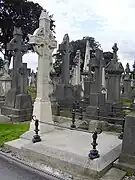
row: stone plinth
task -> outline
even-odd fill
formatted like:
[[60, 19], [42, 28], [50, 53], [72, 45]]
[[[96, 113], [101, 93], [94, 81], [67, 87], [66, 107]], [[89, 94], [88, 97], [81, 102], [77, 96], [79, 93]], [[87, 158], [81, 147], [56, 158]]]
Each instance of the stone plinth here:
[[31, 119], [32, 115], [32, 100], [30, 95], [26, 94], [17, 94], [17, 91], [14, 89], [10, 89], [12, 90], [8, 91], [5, 101], [4, 107], [3, 105], [1, 109], [1, 114], [10, 117], [12, 121], [27, 121], [25, 120], [29, 121]]
[[42, 136], [42, 142], [34, 144], [30, 141], [22, 139], [12, 141], [6, 144], [10, 149], [16, 152], [18, 148], [18, 153], [19, 151], [27, 157], [34, 161], [39, 162], [42, 158], [42, 162], [49, 166], [67, 172], [75, 177], [79, 176], [81, 180], [84, 177], [88, 178], [94, 177], [92, 178], [97, 179], [105, 173], [110, 168], [113, 161], [119, 156], [121, 149], [121, 142], [116, 135], [105, 133], [99, 135], [97, 143], [98, 143], [97, 149], [99, 150], [100, 155], [100, 159], [91, 160], [88, 158], [88, 154], [91, 149], [92, 138], [92, 134], [84, 132], [80, 132], [68, 130], [59, 130], [55, 129], [54, 131], [47, 133]]

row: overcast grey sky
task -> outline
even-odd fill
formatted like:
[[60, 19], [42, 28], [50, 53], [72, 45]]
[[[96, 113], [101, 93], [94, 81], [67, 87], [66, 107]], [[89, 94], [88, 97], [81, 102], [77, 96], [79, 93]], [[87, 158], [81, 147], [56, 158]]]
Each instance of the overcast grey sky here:
[[[58, 43], [60, 43], [65, 33], [68, 33], [70, 37], [70, 40], [75, 40], [80, 39], [84, 36], [91, 36], [101, 43], [101, 45], [104, 51], [112, 51], [112, 46], [114, 42], [117, 42], [119, 49], [118, 53], [120, 60], [124, 66], [128, 61], [132, 65], [134, 60], [135, 54], [135, 24], [133, 20], [135, 16], [135, 0], [112, 0], [114, 1], [106, 0], [65, 0], [33, 0], [38, 3], [50, 12], [50, 14], [54, 14], [54, 18], [56, 21], [56, 36]], [[23, 57], [24, 62], [27, 62], [29, 67], [35, 70], [37, 66], [37, 56], [33, 54], [28, 54]]]

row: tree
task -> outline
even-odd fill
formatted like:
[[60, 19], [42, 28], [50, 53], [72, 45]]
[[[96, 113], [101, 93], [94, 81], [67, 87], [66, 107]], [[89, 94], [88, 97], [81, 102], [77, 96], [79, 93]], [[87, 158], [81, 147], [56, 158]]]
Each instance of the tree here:
[[[92, 37], [83, 37], [81, 40], [71, 41], [70, 44], [71, 45], [73, 50], [72, 51], [70, 55], [70, 69], [71, 69], [73, 64], [73, 60], [76, 54], [76, 51], [79, 50], [81, 51], [81, 57], [83, 61], [81, 69], [83, 68], [84, 61], [85, 57], [86, 44], [86, 40], [88, 39], [90, 44], [90, 47], [94, 50], [95, 48], [100, 46], [99, 42], [96, 42], [94, 38]], [[56, 59], [54, 64], [53, 66], [57, 74], [57, 76], [60, 76], [61, 75], [62, 59], [62, 55], [60, 51], [59, 52], [59, 48], [56, 53], [57, 54], [54, 54], [55, 59]]]
[[[38, 27], [39, 22], [39, 18], [41, 11], [43, 8], [37, 3], [31, 2], [33, 1], [21, 0], [3, 0], [3, 3], [0, 4], [0, 50], [4, 56], [7, 56], [10, 63], [11, 57], [12, 56], [7, 50], [7, 43], [13, 38], [13, 34], [12, 36], [14, 26], [23, 28], [22, 29], [24, 42], [25, 40], [26, 44], [29, 40], [27, 35], [29, 34], [33, 34], [33, 33]], [[50, 15], [51, 22], [50, 23], [50, 30], [54, 33], [55, 24], [54, 26], [54, 24], [53, 15]]]

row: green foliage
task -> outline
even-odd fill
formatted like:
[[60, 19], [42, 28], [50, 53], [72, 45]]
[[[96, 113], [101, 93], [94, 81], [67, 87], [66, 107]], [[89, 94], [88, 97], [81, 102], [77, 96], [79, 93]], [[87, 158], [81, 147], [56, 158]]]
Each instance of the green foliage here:
[[5, 142], [12, 141], [10, 140], [18, 139], [20, 136], [21, 135], [25, 132], [28, 131], [29, 127], [29, 123], [27, 122], [23, 123], [19, 123], [11, 124], [10, 123], [6, 124], [0, 124], [0, 146], [3, 146]]
[[[22, 28], [24, 41], [27, 42], [29, 40], [27, 35], [29, 34], [33, 34], [33, 33], [38, 27], [39, 22], [39, 18], [41, 11], [43, 8], [37, 3], [32, 2], [32, 1], [23, 0], [17, 1], [19, 0], [3, 0], [4, 3], [0, 6], [0, 49], [4, 56], [8, 56], [9, 60], [11, 59], [11, 54], [7, 51], [6, 46], [9, 41], [13, 38], [13, 34], [12, 36], [14, 26]], [[53, 15], [51, 15], [50, 18], [51, 18], [50, 29], [54, 32], [55, 25], [54, 24]]]
[[28, 95], [29, 93], [34, 101], [36, 97], [36, 88], [32, 87], [27, 87]]
[[128, 177], [133, 176], [134, 176], [134, 173], [130, 171], [129, 170], [126, 174], [126, 176], [130, 176]]
[[123, 106], [128, 106], [129, 108], [132, 104], [132, 101], [131, 100], [127, 100], [123, 98], [121, 98], [121, 102]]

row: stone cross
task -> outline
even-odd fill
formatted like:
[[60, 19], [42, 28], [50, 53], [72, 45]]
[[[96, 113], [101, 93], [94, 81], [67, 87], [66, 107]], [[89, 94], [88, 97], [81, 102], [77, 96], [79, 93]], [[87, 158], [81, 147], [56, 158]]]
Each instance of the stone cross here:
[[[52, 114], [51, 105], [49, 97], [49, 83], [50, 79], [49, 76], [50, 72], [49, 63], [49, 52], [50, 48], [56, 47], [57, 43], [55, 39], [51, 36], [50, 27], [50, 18], [48, 14], [45, 10], [42, 10], [39, 21], [39, 28], [36, 30], [35, 31], [33, 35], [30, 35], [30, 44], [32, 44], [35, 51], [38, 55], [38, 63], [37, 82], [37, 96], [34, 104], [33, 115], [35, 115], [38, 120], [42, 122], [46, 122], [53, 123], [52, 118]], [[48, 125], [44, 123], [40, 123], [40, 133], [44, 133], [50, 131], [51, 131], [54, 129], [53, 125]], [[34, 122], [32, 122], [30, 128], [30, 130], [34, 131]]]
[[[57, 44], [53, 44], [53, 46], [50, 46], [49, 51], [49, 67], [50, 71], [49, 69], [50, 73], [55, 72], [55, 71], [53, 67], [53, 65], [52, 54], [55, 48], [57, 48]], [[53, 82], [50, 78], [49, 87], [50, 93], [49, 94], [51, 95], [53, 91]], [[53, 35], [51, 32], [50, 37], [52, 39], [53, 39]]]
[[70, 52], [72, 49], [72, 48], [69, 43], [69, 38], [68, 34], [65, 34], [63, 40], [63, 41], [59, 46], [59, 50], [62, 52], [63, 56], [62, 72], [62, 84], [68, 85], [69, 83], [70, 76], [69, 67], [69, 58]]
[[32, 69], [31, 76], [31, 84], [30, 82], [31, 87], [35, 87], [36, 86], [35, 83], [35, 74], [33, 70]]
[[21, 75], [21, 94], [23, 94], [27, 93], [27, 77], [28, 79], [27, 72], [27, 63], [22, 63], [22, 65], [20, 69], [19, 68], [19, 72]]
[[18, 93], [22, 92], [21, 91], [21, 74], [19, 72], [20, 67], [21, 69], [22, 63], [22, 56], [23, 56], [26, 51], [27, 53], [28, 48], [27, 47], [24, 43], [22, 38], [23, 36], [21, 29], [22, 28], [18, 28], [14, 27], [13, 35], [13, 39], [11, 40], [7, 46], [7, 50], [12, 51], [13, 53], [13, 64], [12, 81], [12, 88], [17, 90]]
[[106, 85], [107, 83], [107, 101], [111, 104], [115, 103], [119, 104], [120, 102], [120, 86], [121, 76], [124, 70], [124, 69], [121, 63], [117, 61], [117, 53], [118, 49], [117, 44], [116, 42], [112, 48], [113, 50], [113, 60], [110, 61], [106, 66], [106, 70], [105, 70], [108, 75], [107, 81]]
[[117, 43], [114, 43], [114, 46], [112, 47], [113, 51], [113, 60], [117, 61], [117, 53], [119, 49], [118, 50]]

